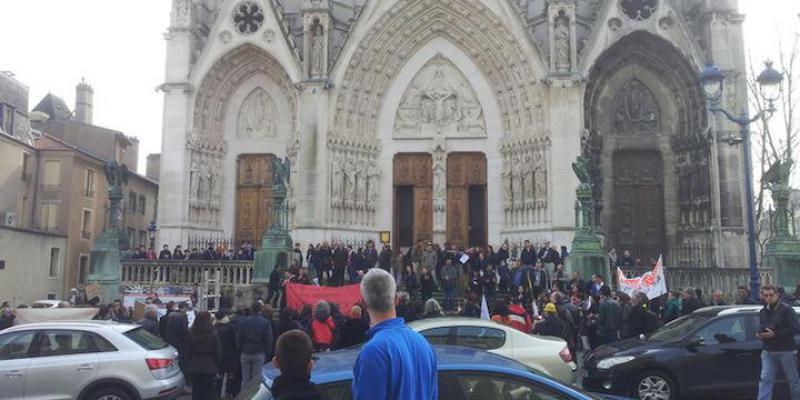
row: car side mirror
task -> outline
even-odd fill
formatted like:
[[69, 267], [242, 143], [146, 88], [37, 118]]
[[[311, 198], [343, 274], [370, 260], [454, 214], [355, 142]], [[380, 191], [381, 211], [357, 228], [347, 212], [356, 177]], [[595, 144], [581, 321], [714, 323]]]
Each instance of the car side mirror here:
[[689, 339], [687, 343], [687, 348], [692, 349], [693, 349], [697, 347], [704, 346], [706, 343], [704, 339], [700, 337], [694, 337], [690, 339]]

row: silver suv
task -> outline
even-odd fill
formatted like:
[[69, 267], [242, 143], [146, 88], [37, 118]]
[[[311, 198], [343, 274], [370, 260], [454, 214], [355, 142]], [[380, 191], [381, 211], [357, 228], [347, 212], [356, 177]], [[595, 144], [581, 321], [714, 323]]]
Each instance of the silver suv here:
[[178, 365], [178, 354], [174, 348], [135, 325], [123, 324], [107, 321], [61, 321], [20, 325], [0, 332], [0, 397], [4, 399], [41, 399], [118, 400], [171, 399], [176, 398], [183, 388], [184, 378]]

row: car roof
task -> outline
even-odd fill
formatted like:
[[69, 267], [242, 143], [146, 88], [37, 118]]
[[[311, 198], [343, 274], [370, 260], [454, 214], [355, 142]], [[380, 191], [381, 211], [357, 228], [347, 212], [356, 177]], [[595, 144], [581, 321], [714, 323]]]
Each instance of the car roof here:
[[[758, 312], [765, 306], [756, 304], [754, 305], [737, 305], [715, 306], [709, 306], [696, 310], [695, 313], [704, 314], [710, 317], [717, 316], [733, 315], [740, 313], [753, 313]], [[800, 307], [792, 307], [796, 313], [800, 313]]]
[[126, 331], [137, 327], [137, 325], [104, 320], [61, 320], [57, 321], [51, 321], [30, 323], [18, 325], [9, 328], [2, 332], [10, 332], [20, 330], [43, 329], [63, 329], [70, 328], [97, 329], [108, 328], [120, 331]]
[[435, 318], [430, 318], [412, 321], [407, 323], [408, 326], [414, 330], [419, 329], [423, 329], [437, 326], [455, 326], [464, 325], [471, 326], [502, 327], [504, 326], [492, 320], [486, 320], [477, 318], [459, 317], [439, 317]]
[[[433, 346], [437, 356], [437, 365], [439, 371], [469, 370], [494, 372], [528, 376], [533, 375], [526, 366], [516, 361], [494, 354], [480, 350], [464, 347], [444, 345]], [[317, 384], [323, 384], [353, 379], [352, 372], [360, 349], [345, 349], [332, 352], [317, 353], [313, 356], [314, 364], [311, 374], [311, 381]], [[262, 370], [262, 380], [270, 387], [272, 381], [281, 373], [268, 362]]]

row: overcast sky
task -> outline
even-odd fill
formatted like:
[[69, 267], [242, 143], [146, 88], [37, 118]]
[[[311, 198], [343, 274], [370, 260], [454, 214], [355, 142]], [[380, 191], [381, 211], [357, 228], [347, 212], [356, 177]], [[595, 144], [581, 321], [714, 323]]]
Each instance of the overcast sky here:
[[[95, 88], [94, 109], [94, 124], [125, 132], [140, 139], [140, 171], [144, 172], [144, 161], [147, 154], [160, 152], [161, 135], [162, 97], [155, 89], [162, 82], [165, 64], [165, 45], [163, 34], [169, 23], [170, 0], [0, 0], [0, 35], [3, 39], [0, 54], [0, 70], [13, 72], [19, 80], [30, 88], [30, 108], [34, 107], [49, 91], [63, 98], [74, 109], [75, 86], [83, 76]], [[800, 0], [739, 0], [741, 12], [746, 14], [745, 41], [754, 61], [777, 57], [777, 36], [781, 35], [786, 43], [791, 40], [791, 30], [799, 24]]]

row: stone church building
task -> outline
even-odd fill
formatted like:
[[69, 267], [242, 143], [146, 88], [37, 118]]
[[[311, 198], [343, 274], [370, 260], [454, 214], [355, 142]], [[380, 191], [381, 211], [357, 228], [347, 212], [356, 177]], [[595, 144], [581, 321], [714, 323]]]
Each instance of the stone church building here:
[[591, 158], [595, 173], [597, 219], [607, 249], [629, 250], [644, 261], [664, 253], [667, 265], [746, 266], [740, 147], [725, 142], [735, 128], [708, 115], [697, 77], [708, 59], [727, 73], [725, 108], [738, 109], [747, 105], [742, 23], [736, 0], [173, 0], [167, 46], [162, 152], [158, 220], [161, 243], [186, 244], [190, 236], [227, 237], [258, 243], [270, 220], [271, 158], [288, 158], [292, 163], [288, 202], [293, 239], [302, 243], [338, 240], [361, 242], [388, 231], [396, 248], [424, 239], [461, 246], [551, 240], [554, 245], [569, 245], [574, 232], [576, 178], [570, 165], [582, 152]]

